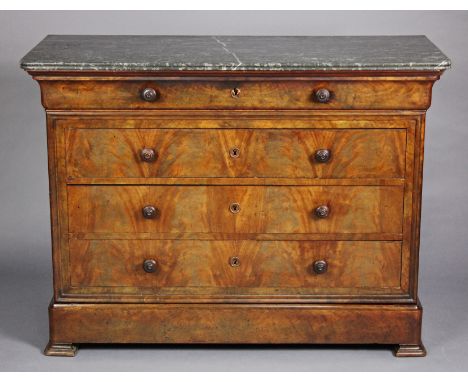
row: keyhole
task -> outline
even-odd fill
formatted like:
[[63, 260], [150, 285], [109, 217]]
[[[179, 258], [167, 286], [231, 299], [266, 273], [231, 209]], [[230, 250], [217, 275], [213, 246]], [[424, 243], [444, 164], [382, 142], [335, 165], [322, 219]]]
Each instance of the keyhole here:
[[240, 260], [239, 258], [234, 256], [235, 257], [231, 257], [229, 262], [232, 267], [239, 267], [240, 265]]
[[231, 96], [234, 98], [239, 98], [240, 94], [240, 92], [241, 92], [239, 88], [233, 88], [231, 91]]
[[229, 153], [232, 158], [238, 158], [240, 155], [240, 149], [235, 147], [230, 149]]
[[231, 212], [231, 213], [235, 214], [239, 212], [240, 212], [240, 207], [239, 203], [231, 203], [230, 207], [229, 208]]

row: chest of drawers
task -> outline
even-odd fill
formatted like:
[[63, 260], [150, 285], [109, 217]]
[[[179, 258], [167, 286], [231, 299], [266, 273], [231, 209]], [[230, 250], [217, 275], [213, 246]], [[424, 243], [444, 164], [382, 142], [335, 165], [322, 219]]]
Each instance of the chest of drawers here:
[[430, 107], [432, 86], [451, 62], [423, 36], [389, 37], [252, 37], [48, 36], [22, 60], [22, 65], [39, 83], [47, 120], [53, 259], [54, 296], [50, 306], [50, 341], [45, 351], [47, 355], [74, 355], [79, 343], [238, 343], [381, 344], [396, 345], [396, 356], [420, 356], [426, 354], [421, 342], [422, 309], [417, 296], [418, 260], [425, 111]]

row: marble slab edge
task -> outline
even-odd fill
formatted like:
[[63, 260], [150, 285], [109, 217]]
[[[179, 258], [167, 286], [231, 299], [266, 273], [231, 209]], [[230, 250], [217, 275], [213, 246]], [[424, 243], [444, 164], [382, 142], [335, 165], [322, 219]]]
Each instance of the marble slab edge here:
[[49, 72], [154, 72], [187, 71], [204, 72], [215, 71], [236, 72], [259, 71], [272, 71], [277, 72], [300, 71], [322, 72], [327, 71], [337, 72], [360, 71], [429, 71], [440, 71], [441, 72], [451, 67], [450, 61], [445, 61], [436, 65], [398, 65], [392, 66], [388, 65], [382, 66], [368, 66], [364, 65], [354, 66], [341, 66], [337, 65], [323, 66], [288, 66], [278, 65], [256, 66], [245, 66], [239, 67], [236, 63], [231, 66], [221, 65], [193, 66], [181, 65], [161, 66], [148, 66], [139, 64], [111, 65], [100, 64], [92, 65], [88, 64], [84, 65], [80, 64], [29, 64], [21, 63], [21, 68], [27, 71]]

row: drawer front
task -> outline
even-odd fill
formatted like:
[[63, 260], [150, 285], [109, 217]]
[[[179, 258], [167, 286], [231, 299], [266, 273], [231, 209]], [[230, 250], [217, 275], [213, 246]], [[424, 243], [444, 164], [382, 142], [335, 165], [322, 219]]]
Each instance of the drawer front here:
[[[179, 109], [343, 109], [427, 109], [430, 104], [430, 96], [432, 85], [431, 81], [406, 80], [351, 80], [337, 79], [324, 81], [316, 79], [292, 80], [269, 79], [265, 80], [237, 80], [229, 79], [211, 80], [156, 79], [152, 80], [66, 80], [40, 81], [44, 108], [48, 109], [79, 110], [102, 109], [111, 110], [134, 109], [144, 110]], [[146, 89], [151, 89], [147, 95], [156, 95], [155, 101], [145, 101], [143, 95]]]
[[71, 121], [71, 128], [66, 128], [66, 158], [68, 178], [93, 178], [208, 177], [264, 177], [287, 178], [404, 178], [406, 139], [406, 129], [266, 129], [262, 130], [244, 129], [74, 129]]
[[[104, 288], [108, 291], [134, 292], [138, 289], [164, 294], [191, 293], [196, 294], [205, 293], [256, 294], [269, 293], [282, 294], [293, 288], [298, 294], [331, 293], [344, 293], [359, 294], [374, 289], [382, 291], [400, 287], [401, 242], [349, 241], [340, 242], [326, 241], [309, 242], [303, 241], [235, 241], [149, 240], [70, 240], [70, 279], [72, 288]], [[144, 264], [149, 261], [153, 263], [152, 268], [144, 268]], [[325, 268], [318, 268], [318, 262], [325, 264]]]
[[[68, 186], [69, 231], [73, 233], [136, 233], [140, 232], [201, 233], [387, 233], [402, 233], [403, 187], [397, 186], [299, 186], [295, 187], [287, 186]], [[143, 207], [149, 207], [144, 211], [151, 216], [143, 217]]]

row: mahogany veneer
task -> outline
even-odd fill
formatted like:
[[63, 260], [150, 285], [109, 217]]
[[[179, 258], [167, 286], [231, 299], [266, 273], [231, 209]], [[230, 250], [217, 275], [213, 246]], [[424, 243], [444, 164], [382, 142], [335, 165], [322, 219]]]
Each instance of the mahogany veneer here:
[[41, 69], [46, 64], [23, 64], [39, 83], [47, 119], [54, 276], [54, 294], [50, 309], [50, 342], [45, 351], [47, 355], [73, 356], [79, 343], [244, 343], [387, 344], [397, 346], [395, 356], [424, 356], [421, 340], [422, 309], [417, 298], [418, 261], [425, 112], [431, 101], [431, 88], [443, 68], [399, 70], [390, 66], [366, 70], [246, 70], [241, 72], [230, 70], [93, 70]]

